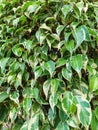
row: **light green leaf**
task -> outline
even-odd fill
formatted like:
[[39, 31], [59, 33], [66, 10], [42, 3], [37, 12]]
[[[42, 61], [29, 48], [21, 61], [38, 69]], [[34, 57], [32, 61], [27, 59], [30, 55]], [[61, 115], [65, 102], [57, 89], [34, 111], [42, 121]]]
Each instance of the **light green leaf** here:
[[93, 111], [92, 115], [91, 128], [93, 130], [97, 130], [98, 128], [98, 118], [97, 120], [96, 115]]
[[22, 8], [24, 12], [29, 6], [33, 4], [33, 2], [31, 1], [27, 1], [26, 3], [25, 1]]
[[1, 92], [0, 95], [0, 103], [4, 101], [5, 99], [9, 97], [9, 95], [5, 92]]
[[98, 76], [95, 75], [95, 76], [90, 77], [89, 80], [90, 91], [92, 92], [98, 90]]
[[70, 5], [64, 5], [62, 8], [62, 12], [64, 15], [66, 19], [67, 14], [72, 10], [72, 6]]
[[95, 111], [95, 115], [98, 121], [98, 106], [96, 106]]

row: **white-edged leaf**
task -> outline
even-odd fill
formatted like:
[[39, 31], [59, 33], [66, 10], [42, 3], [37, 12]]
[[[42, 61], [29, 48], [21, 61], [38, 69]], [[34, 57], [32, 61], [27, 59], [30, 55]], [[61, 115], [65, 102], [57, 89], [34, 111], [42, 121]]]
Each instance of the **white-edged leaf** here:
[[84, 25], [82, 25], [77, 28], [73, 30], [73, 35], [75, 39], [77, 44], [76, 47], [77, 48], [80, 46], [83, 41], [89, 41], [90, 39], [89, 32], [86, 26]]
[[82, 124], [83, 126], [88, 127], [90, 125], [92, 116], [91, 108], [89, 103], [88, 100], [87, 100], [80, 96], [75, 96], [74, 99], [74, 103], [76, 104], [77, 108], [77, 115], [79, 120]]
[[52, 78], [52, 76], [55, 70], [55, 63], [51, 60], [46, 63], [45, 64], [45, 68], [48, 72], [49, 70], [49, 72]]
[[37, 4], [33, 4], [29, 6], [27, 10], [27, 11], [29, 14], [35, 12], [38, 7], [38, 5]]
[[76, 70], [76, 71], [79, 75], [81, 77], [80, 73], [83, 66], [83, 58], [81, 54], [77, 54], [79, 55], [72, 56], [70, 60], [71, 65], [74, 70]]
[[52, 32], [51, 28], [49, 27], [48, 27], [45, 23], [41, 25], [40, 28], [40, 29], [44, 29], [48, 31]]
[[70, 82], [71, 82], [72, 74], [72, 73], [71, 69], [63, 68], [62, 71], [62, 76], [67, 80]]
[[2, 74], [5, 69], [7, 63], [9, 59], [10, 58], [4, 58], [0, 59], [0, 65]]
[[39, 130], [39, 114], [37, 113], [33, 115], [32, 115], [28, 123], [28, 130]]
[[60, 36], [61, 33], [64, 28], [64, 26], [63, 25], [59, 25], [56, 29], [57, 34]]
[[79, 129], [78, 125], [78, 121], [76, 117], [74, 116], [73, 116], [67, 120], [68, 125], [74, 128], [78, 128]]
[[67, 41], [66, 48], [71, 54], [72, 56], [72, 53], [75, 47], [74, 46], [74, 41], [72, 40], [68, 42]]
[[50, 78], [49, 80], [46, 80], [43, 85], [43, 90], [47, 100], [48, 97], [48, 93], [50, 88], [51, 82]]
[[58, 59], [56, 63], [56, 68], [60, 67], [66, 64], [66, 59], [62, 58], [58, 58]]
[[54, 108], [56, 105], [58, 101], [58, 95], [59, 97], [58, 93], [55, 94], [50, 96], [49, 101], [49, 103], [53, 112], [54, 112]]
[[64, 15], [66, 19], [67, 14], [72, 10], [72, 6], [70, 5], [64, 5], [62, 8], [62, 12]]
[[59, 122], [58, 126], [57, 124], [56, 130], [69, 130], [69, 127], [66, 122]]
[[57, 92], [60, 82], [60, 80], [58, 79], [52, 79], [51, 82], [51, 92], [53, 95]]
[[23, 103], [23, 107], [26, 112], [29, 112], [30, 109], [32, 104], [32, 100], [31, 99], [26, 97], [25, 99], [24, 97]]
[[19, 92], [17, 91], [14, 92], [10, 94], [10, 99], [16, 103], [17, 104], [19, 104]]

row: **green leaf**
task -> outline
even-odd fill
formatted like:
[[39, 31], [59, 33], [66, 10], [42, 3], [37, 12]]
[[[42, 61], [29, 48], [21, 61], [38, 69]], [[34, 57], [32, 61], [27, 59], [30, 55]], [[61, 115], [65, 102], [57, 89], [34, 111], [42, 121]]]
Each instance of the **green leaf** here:
[[15, 18], [17, 19], [13, 20], [13, 26], [17, 27], [19, 22], [19, 18]]
[[35, 68], [34, 69], [35, 80], [39, 78], [41, 76], [42, 72], [42, 68], [39, 66], [38, 66]]
[[60, 67], [66, 64], [66, 60], [63, 58], [58, 58], [57, 62], [56, 63], [56, 68]]
[[38, 41], [39, 43], [40, 41], [40, 45], [42, 45], [46, 37], [46, 35], [41, 33], [41, 32], [42, 31], [38, 30], [35, 35], [36, 35], [36, 37]]
[[5, 99], [9, 97], [9, 95], [5, 92], [1, 92], [0, 95], [0, 103], [4, 101]]
[[56, 130], [62, 130], [60, 129], [65, 130], [69, 130], [69, 126], [64, 122], [59, 122], [58, 127], [57, 125]]
[[54, 108], [56, 105], [58, 101], [58, 95], [59, 97], [58, 93], [55, 94], [50, 96], [49, 101], [49, 103], [53, 112], [54, 112]]
[[83, 66], [83, 58], [81, 54], [77, 54], [79, 55], [73, 56], [71, 57], [70, 62], [73, 69], [76, 70], [76, 71], [79, 75], [81, 78], [80, 73]]
[[72, 74], [72, 73], [71, 69], [63, 68], [62, 71], [62, 76], [67, 80], [70, 82], [71, 82]]
[[89, 80], [90, 91], [92, 92], [98, 90], [98, 76], [95, 75], [95, 76], [90, 77]]
[[91, 109], [89, 102], [85, 99], [80, 96], [76, 96], [75, 95], [74, 100], [77, 106], [77, 115], [79, 120], [82, 124], [83, 126], [88, 127], [90, 125], [92, 116]]
[[79, 129], [78, 125], [78, 121], [76, 117], [74, 116], [73, 116], [67, 120], [68, 125], [74, 128], [78, 128]]
[[78, 16], [79, 14], [79, 18], [80, 17], [84, 8], [84, 2], [82, 1], [77, 3], [76, 2], [76, 6], [78, 9], [79, 10], [75, 11]]
[[9, 115], [9, 119], [10, 117], [12, 124], [17, 117], [18, 111], [19, 113], [19, 107], [18, 109], [14, 107], [13, 107], [10, 112]]
[[64, 5], [62, 8], [62, 12], [64, 15], [66, 19], [67, 14], [72, 10], [72, 6], [70, 5]]
[[54, 95], [57, 91], [60, 83], [59, 79], [52, 79], [51, 84], [51, 93]]
[[24, 98], [23, 103], [23, 107], [26, 112], [29, 112], [30, 109], [32, 104], [32, 100], [29, 98]]
[[92, 115], [91, 128], [93, 130], [97, 130], [98, 128], [98, 118], [97, 120], [96, 115], [93, 111]]
[[33, 5], [29, 5], [27, 11], [29, 14], [35, 12], [38, 7], [38, 5], [36, 4], [31, 4]]
[[60, 36], [61, 33], [64, 28], [64, 26], [63, 25], [59, 25], [56, 29], [57, 34]]
[[75, 39], [77, 44], [76, 47], [77, 48], [80, 46], [83, 41], [89, 41], [90, 39], [89, 32], [86, 26], [84, 25], [82, 25], [77, 28], [73, 30], [73, 35]]
[[51, 124], [54, 125], [55, 114], [56, 113], [51, 110], [53, 109], [49, 109], [48, 114], [48, 118]]
[[94, 113], [95, 111], [95, 115], [98, 121], [98, 106], [96, 107]]
[[45, 64], [45, 68], [48, 72], [49, 70], [49, 72], [51, 76], [51, 78], [53, 74], [55, 69], [55, 63], [54, 62], [50, 60], [51, 61], [49, 61]]
[[76, 107], [74, 103], [73, 105], [73, 96], [71, 92], [66, 92], [62, 101], [62, 107], [65, 113], [67, 114], [74, 113], [76, 111]]
[[32, 48], [32, 43], [33, 45], [32, 41], [28, 40], [23, 43], [26, 49], [30, 52], [30, 51]]
[[22, 8], [24, 12], [31, 4], [32, 6], [33, 2], [32, 1], [28, 1], [24, 3]]
[[37, 113], [33, 114], [32, 114], [30, 119], [28, 123], [28, 130], [39, 130], [39, 114]]
[[1, 59], [0, 60], [0, 65], [2, 74], [3, 73], [5, 69], [7, 63], [9, 59], [10, 58], [3, 58]]
[[68, 42], [67, 41], [66, 48], [71, 54], [71, 56], [74, 49], [74, 41], [72, 40]]
[[52, 32], [51, 28], [49, 27], [48, 27], [45, 23], [41, 25], [40, 28], [40, 29], [44, 29], [48, 31]]
[[12, 51], [16, 56], [20, 57], [22, 54], [23, 49], [20, 47], [20, 44], [15, 44], [17, 45], [13, 46]]
[[64, 111], [59, 109], [59, 115], [60, 119], [62, 122], [66, 120], [67, 120], [67, 113], [66, 115]]
[[38, 102], [39, 96], [39, 89], [37, 88], [32, 88], [31, 91], [31, 96], [37, 100]]
[[19, 104], [19, 92], [17, 91], [14, 92], [10, 94], [10, 99], [12, 100], [17, 104]]
[[28, 128], [28, 121], [25, 121], [21, 128], [19, 129], [22, 130], [27, 130]]
[[50, 78], [49, 80], [46, 80], [43, 85], [43, 90], [47, 100], [48, 96], [48, 95], [51, 83], [51, 82]]

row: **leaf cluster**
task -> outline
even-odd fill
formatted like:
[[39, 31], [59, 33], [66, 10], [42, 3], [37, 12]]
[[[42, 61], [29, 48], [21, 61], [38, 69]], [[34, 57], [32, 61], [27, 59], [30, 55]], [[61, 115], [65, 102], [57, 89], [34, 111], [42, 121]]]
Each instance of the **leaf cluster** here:
[[0, 0], [0, 129], [3, 130], [82, 130], [86, 129], [97, 130], [98, 128], [98, 83], [98, 1], [82, 0], [23, 0]]

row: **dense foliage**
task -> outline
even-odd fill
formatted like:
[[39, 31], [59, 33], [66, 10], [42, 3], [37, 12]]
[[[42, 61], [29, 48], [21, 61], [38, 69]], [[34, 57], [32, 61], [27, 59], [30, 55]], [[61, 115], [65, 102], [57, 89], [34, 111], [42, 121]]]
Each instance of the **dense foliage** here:
[[0, 130], [91, 130], [98, 130], [98, 2], [87, 0], [28, 0], [0, 0]]

